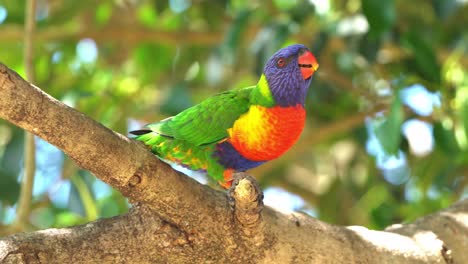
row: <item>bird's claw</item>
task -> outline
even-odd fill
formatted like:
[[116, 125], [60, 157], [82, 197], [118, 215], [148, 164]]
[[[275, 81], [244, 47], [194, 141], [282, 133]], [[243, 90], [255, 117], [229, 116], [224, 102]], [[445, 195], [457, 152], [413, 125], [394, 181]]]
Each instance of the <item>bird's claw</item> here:
[[246, 179], [250, 182], [252, 187], [253, 187], [255, 192], [257, 195], [256, 200], [258, 204], [255, 208], [259, 213], [263, 208], [263, 199], [264, 197], [263, 192], [260, 187], [256, 179], [253, 177], [245, 173], [236, 173], [233, 175], [233, 179], [231, 187], [228, 189], [227, 193], [227, 197], [228, 203], [231, 209], [235, 211], [236, 205], [236, 203], [235, 192], [238, 185], [241, 180]]

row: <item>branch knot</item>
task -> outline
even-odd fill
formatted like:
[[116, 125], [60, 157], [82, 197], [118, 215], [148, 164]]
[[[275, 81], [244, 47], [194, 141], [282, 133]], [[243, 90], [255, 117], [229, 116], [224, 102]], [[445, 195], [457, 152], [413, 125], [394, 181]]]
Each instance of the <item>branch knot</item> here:
[[249, 238], [253, 238], [256, 245], [260, 245], [263, 241], [263, 228], [264, 226], [262, 217], [263, 203], [263, 193], [254, 178], [244, 173], [239, 173], [234, 176], [234, 181], [231, 188], [229, 189], [228, 194], [231, 205], [234, 210], [234, 217], [242, 232], [242, 234]]

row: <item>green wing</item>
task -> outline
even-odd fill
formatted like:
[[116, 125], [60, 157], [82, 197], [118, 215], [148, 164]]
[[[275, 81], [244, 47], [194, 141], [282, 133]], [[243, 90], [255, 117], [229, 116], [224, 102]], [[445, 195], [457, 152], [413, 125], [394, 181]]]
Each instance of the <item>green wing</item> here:
[[146, 126], [151, 130], [163, 136], [186, 141], [199, 146], [220, 141], [228, 136], [227, 129], [231, 128], [236, 120], [244, 113], [248, 111], [250, 94], [254, 87], [227, 91], [205, 100], [199, 104], [187, 109], [175, 116]]

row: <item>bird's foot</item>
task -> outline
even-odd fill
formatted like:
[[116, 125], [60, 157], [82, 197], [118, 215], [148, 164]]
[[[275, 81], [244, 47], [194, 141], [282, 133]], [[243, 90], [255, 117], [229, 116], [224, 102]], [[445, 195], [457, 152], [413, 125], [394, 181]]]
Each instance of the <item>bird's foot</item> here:
[[227, 192], [228, 203], [232, 210], [250, 211], [253, 213], [258, 213], [262, 210], [264, 205], [263, 200], [264, 195], [258, 183], [255, 178], [245, 173], [241, 172], [242, 173], [234, 173], [232, 183], [230, 187]]

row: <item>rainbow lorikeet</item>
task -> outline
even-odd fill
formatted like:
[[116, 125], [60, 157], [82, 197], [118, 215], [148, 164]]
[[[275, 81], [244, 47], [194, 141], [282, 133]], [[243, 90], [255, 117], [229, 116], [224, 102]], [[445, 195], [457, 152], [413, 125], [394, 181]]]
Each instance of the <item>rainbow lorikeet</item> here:
[[198, 104], [183, 111], [175, 116], [147, 125], [144, 129], [130, 132], [140, 141], [150, 147], [151, 151], [164, 161], [178, 164], [195, 171], [204, 171], [226, 188], [230, 187], [235, 172], [242, 172], [260, 165], [267, 161], [277, 158], [289, 149], [298, 139], [303, 129], [305, 122], [304, 102], [312, 76], [318, 68], [318, 64], [313, 54], [303, 45], [295, 44], [279, 50], [269, 59], [257, 84], [253, 86], [235, 90], [226, 91], [205, 100]]

